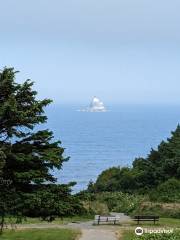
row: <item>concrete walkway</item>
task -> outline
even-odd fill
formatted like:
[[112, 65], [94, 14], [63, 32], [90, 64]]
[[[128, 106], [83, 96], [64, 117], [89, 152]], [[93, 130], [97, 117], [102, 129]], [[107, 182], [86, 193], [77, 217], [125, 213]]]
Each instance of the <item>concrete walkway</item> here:
[[116, 236], [115, 232], [103, 229], [83, 229], [81, 230], [82, 234], [82, 235], [79, 240], [115, 240], [117, 239]]
[[[121, 227], [117, 225], [101, 224], [97, 226], [95, 226], [93, 225], [93, 221], [90, 221], [86, 222], [81, 222], [77, 224], [76, 223], [72, 223], [68, 224], [68, 226], [74, 228], [78, 228], [80, 229], [82, 234], [79, 240], [119, 240], [118, 233], [120, 228]], [[120, 218], [120, 223], [127, 222], [131, 219], [130, 218], [122, 213], [111, 213], [111, 215], [119, 216]]]
[[[21, 224], [17, 225], [17, 228], [20, 229], [29, 229], [34, 228], [38, 229], [47, 228], [63, 228], [78, 229], [80, 230], [82, 234], [79, 240], [119, 240], [118, 233], [121, 227], [122, 226], [116, 225], [102, 224], [94, 226], [93, 223], [93, 221], [89, 221], [85, 222], [69, 223], [67, 225], [63, 225], [50, 223], [34, 224]], [[127, 216], [126, 216], [122, 213], [111, 213], [111, 215], [115, 215], [120, 217], [120, 223], [128, 222], [131, 219]]]

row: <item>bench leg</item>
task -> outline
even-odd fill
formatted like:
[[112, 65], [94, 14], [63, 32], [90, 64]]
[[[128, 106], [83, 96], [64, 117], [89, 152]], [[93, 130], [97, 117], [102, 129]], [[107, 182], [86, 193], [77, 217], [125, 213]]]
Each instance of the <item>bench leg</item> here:
[[100, 217], [99, 215], [98, 222], [98, 226], [100, 222]]

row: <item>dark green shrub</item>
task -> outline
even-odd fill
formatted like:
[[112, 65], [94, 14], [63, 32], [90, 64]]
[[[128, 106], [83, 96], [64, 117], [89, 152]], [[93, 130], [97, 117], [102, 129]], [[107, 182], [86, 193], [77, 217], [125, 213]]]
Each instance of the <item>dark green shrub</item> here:
[[152, 191], [150, 195], [150, 200], [155, 201], [164, 202], [168, 203], [169, 202], [180, 202], [180, 180], [179, 180], [172, 178], [161, 184], [157, 187], [157, 189]]

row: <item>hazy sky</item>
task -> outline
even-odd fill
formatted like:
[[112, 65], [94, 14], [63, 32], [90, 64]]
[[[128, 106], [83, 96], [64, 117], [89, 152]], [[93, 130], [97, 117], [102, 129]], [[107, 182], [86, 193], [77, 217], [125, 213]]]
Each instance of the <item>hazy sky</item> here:
[[18, 76], [18, 81], [30, 78], [36, 82], [36, 87], [41, 97], [50, 97], [57, 103], [73, 102], [87, 104], [93, 95], [97, 95], [107, 103], [176, 103], [180, 105], [180, 0], [79, 0], [1, 0], [0, 9], [0, 69], [4, 66], [12, 66], [21, 71]]

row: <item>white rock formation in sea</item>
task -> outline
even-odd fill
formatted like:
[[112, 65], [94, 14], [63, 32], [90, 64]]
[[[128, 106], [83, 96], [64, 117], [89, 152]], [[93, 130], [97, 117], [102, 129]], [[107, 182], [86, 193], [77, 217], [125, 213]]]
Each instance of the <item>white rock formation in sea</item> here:
[[94, 112], [106, 112], [107, 110], [105, 106], [104, 105], [104, 104], [98, 97], [94, 96], [90, 104], [90, 106], [84, 109], [83, 109], [79, 111]]

